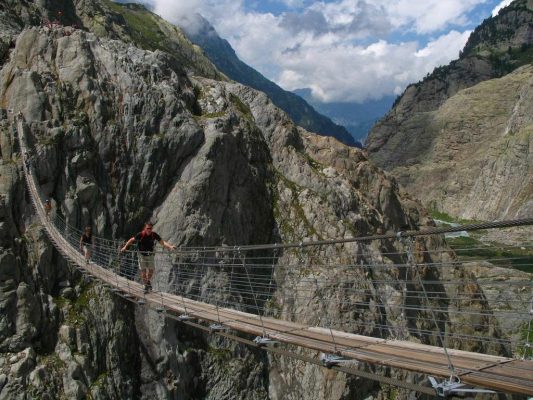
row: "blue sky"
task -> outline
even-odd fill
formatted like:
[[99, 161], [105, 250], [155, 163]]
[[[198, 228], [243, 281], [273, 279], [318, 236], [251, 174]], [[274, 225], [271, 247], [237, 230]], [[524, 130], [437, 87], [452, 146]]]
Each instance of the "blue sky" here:
[[457, 57], [472, 30], [500, 7], [509, 4], [509, 0], [277, 0], [149, 0], [154, 6], [155, 12], [174, 23], [194, 29], [188, 16], [199, 12], [214, 26], [220, 36], [228, 40], [241, 59], [287, 90], [309, 88], [314, 98], [323, 102], [359, 102], [400, 94], [408, 84], [420, 80], [437, 66], [446, 64]]

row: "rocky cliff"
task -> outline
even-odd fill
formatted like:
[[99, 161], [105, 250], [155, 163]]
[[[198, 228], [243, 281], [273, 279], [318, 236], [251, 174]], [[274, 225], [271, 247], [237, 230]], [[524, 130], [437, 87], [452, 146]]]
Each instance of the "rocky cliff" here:
[[[43, 194], [52, 198], [54, 209], [75, 226], [93, 225], [96, 235], [117, 238], [128, 238], [148, 217], [156, 221], [156, 230], [168, 241], [182, 245], [246, 244], [349, 237], [374, 233], [381, 229], [393, 231], [432, 224], [425, 211], [380, 170], [373, 166], [360, 150], [345, 146], [331, 138], [321, 138], [298, 127], [262, 93], [229, 81], [202, 61], [199, 66], [169, 50], [140, 48], [113, 11], [113, 5], [105, 1], [65, 2], [63, 16], [77, 22], [76, 28], [47, 23], [33, 28], [25, 19], [28, 15], [54, 15], [57, 11], [45, 1], [38, 3], [12, 3], [2, 14], [16, 16], [14, 28], [6, 30], [7, 48], [0, 72], [1, 129], [0, 212], [0, 399], [59, 398], [264, 399], [268, 398], [347, 399], [366, 392], [385, 397], [390, 389], [283, 358], [269, 359], [265, 354], [189, 329], [145, 308], [131, 305], [82, 277], [54, 251], [34, 217], [26, 195], [12, 121], [20, 111], [27, 127], [37, 177]], [[331, 310], [332, 326], [351, 326], [355, 332], [368, 333], [378, 317], [400, 327], [405, 323], [393, 306], [380, 316], [375, 310], [356, 316], [333, 301]], [[284, 301], [300, 277], [279, 272], [273, 275], [281, 314], [309, 305]], [[391, 249], [374, 244], [341, 247], [332, 256], [332, 260], [362, 259], [367, 252], [386, 260]], [[388, 290], [400, 303], [405, 301], [400, 281]], [[322, 312], [317, 306], [302, 321], [315, 323]], [[91, 18], [94, 9], [109, 7], [105, 18]], [[354, 268], [350, 278], [366, 281], [365, 272]], [[98, 30], [103, 24], [118, 35], [113, 39]], [[397, 270], [382, 272], [382, 279], [396, 277]], [[461, 320], [450, 320], [450, 329], [460, 330]], [[431, 240], [420, 246], [443, 246], [440, 240]], [[335, 274], [335, 270], [319, 269], [315, 274]], [[286, 253], [284, 261], [289, 263], [295, 255]], [[442, 306], [457, 306], [442, 299]], [[383, 302], [376, 294], [372, 301]], [[424, 274], [440, 274], [427, 269]], [[454, 273], [465, 274], [459, 267]]]
[[372, 130], [367, 141], [370, 158], [380, 166], [392, 172], [407, 189], [429, 206], [457, 217], [479, 219], [514, 218], [531, 214], [531, 121], [529, 117], [531, 78], [529, 68], [517, 70], [520, 66], [530, 65], [532, 58], [533, 32], [533, 1], [518, 0], [502, 10], [496, 17], [488, 19], [473, 32], [459, 59], [446, 66], [438, 68], [421, 82], [409, 86], [390, 111]]

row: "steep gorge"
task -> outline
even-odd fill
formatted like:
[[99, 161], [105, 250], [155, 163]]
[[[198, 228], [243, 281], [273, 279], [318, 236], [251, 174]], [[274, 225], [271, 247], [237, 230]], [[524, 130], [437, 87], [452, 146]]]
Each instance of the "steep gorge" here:
[[[349, 399], [359, 393], [386, 397], [388, 389], [351, 377], [287, 359], [271, 359], [262, 353], [191, 330], [147, 309], [124, 302], [96, 284], [87, 282], [53, 250], [32, 212], [25, 190], [12, 120], [20, 111], [31, 136], [37, 175], [42, 190], [73, 226], [92, 224], [98, 236], [126, 238], [148, 217], [156, 221], [156, 230], [168, 241], [181, 245], [250, 244], [351, 237], [433, 224], [424, 210], [358, 150], [343, 145], [333, 139], [320, 137], [299, 128], [263, 94], [225, 79], [202, 64], [196, 71], [194, 65], [159, 49], [144, 50], [122, 40], [101, 37], [84, 29], [40, 26], [13, 31], [0, 73], [1, 125], [0, 300], [0, 399], [24, 398], [26, 393], [43, 398], [154, 398], [215, 399], [318, 398]], [[362, 259], [367, 251], [387, 259], [386, 250], [375, 244], [341, 247], [332, 260]], [[73, 2], [71, 18], [82, 22], [88, 11], [107, 2]], [[279, 302], [300, 277], [275, 275]], [[332, 312], [333, 324], [354, 323], [350, 312], [334, 304]], [[316, 323], [320, 311], [317, 306], [303, 322]], [[351, 278], [365, 281], [364, 272], [354, 268]], [[385, 317], [400, 326], [401, 318], [390, 311]], [[286, 311], [308, 305], [285, 303]], [[390, 291], [402, 300], [400, 284]], [[327, 275], [336, 273], [325, 268], [313, 273]], [[461, 330], [459, 321], [449, 321], [451, 328]], [[440, 242], [429, 241], [422, 246], [441, 246]], [[382, 318], [369, 311], [365, 318]], [[309, 383], [303, 386], [290, 385], [297, 381]]]

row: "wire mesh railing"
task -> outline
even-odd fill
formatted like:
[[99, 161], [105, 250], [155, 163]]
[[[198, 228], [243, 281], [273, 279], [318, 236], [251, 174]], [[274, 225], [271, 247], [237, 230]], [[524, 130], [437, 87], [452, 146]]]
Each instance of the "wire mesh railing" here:
[[[477, 255], [475, 247], [468, 255], [468, 260], [462, 261], [459, 256], [448, 257], [454, 252], [441, 237], [443, 248], [427, 249], [413, 256], [427, 259], [416, 263], [418, 271], [413, 272], [407, 249], [379, 254], [364, 249], [349, 256], [340, 250], [329, 258], [318, 259], [309, 248], [245, 250], [238, 247], [182, 248], [172, 252], [161, 250], [155, 251], [156, 269], [155, 289], [214, 305], [318, 326], [324, 323], [324, 315], [328, 316], [328, 326], [339, 330], [392, 339], [415, 339], [440, 346], [445, 339], [450, 347], [476, 349], [480, 351], [519, 356], [526, 354], [531, 338], [533, 275], [514, 268], [513, 261], [520, 260], [522, 269], [533, 269], [533, 246], [529, 244], [514, 247], [506, 246], [507, 251], [517, 250], [517, 255], [492, 259]], [[140, 281], [136, 250], [119, 252], [124, 242], [105, 240], [96, 236], [91, 262], [133, 281]], [[54, 226], [73, 248], [79, 248], [82, 231], [68, 226], [57, 212], [52, 218]], [[317, 254], [324, 247], [333, 245], [316, 245]], [[437, 338], [440, 331], [446, 332], [446, 338]]]
[[[523, 241], [514, 245], [487, 245], [473, 238], [468, 242], [445, 237], [446, 232], [475, 231], [522, 225], [533, 225], [533, 218], [448, 228], [433, 228], [426, 231], [401, 232], [382, 235], [329, 241], [243, 246], [182, 247], [172, 252], [159, 249], [154, 252], [156, 268], [154, 287], [164, 307], [166, 293], [214, 305], [217, 311], [224, 308], [341, 331], [393, 340], [412, 340], [441, 347], [518, 357], [531, 357], [533, 305], [533, 245], [531, 236], [525, 236]], [[90, 262], [126, 280], [140, 282], [137, 252], [133, 250], [120, 252], [123, 242], [95, 236]], [[67, 223], [60, 210], [56, 210], [49, 216], [54, 228], [69, 245], [81, 253], [80, 242], [82, 230]], [[34, 178], [29, 164], [24, 169], [29, 180]]]

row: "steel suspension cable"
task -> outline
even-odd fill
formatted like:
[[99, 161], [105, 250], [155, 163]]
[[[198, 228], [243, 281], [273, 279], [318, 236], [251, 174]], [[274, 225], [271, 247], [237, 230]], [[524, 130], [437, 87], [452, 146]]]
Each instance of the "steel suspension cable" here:
[[414, 270], [419, 279], [419, 284], [421, 285], [425, 300], [431, 315], [437, 331], [438, 336], [442, 346], [447, 359], [448, 364], [448, 368], [451, 374], [449, 380], [450, 382], [457, 377], [453, 363], [450, 356], [448, 352], [446, 341], [442, 334], [438, 324], [434, 309], [430, 305], [426, 290], [424, 285], [421, 279], [421, 272], [417, 260], [414, 259], [413, 250], [413, 239], [409, 237], [406, 239], [407, 243], [407, 252], [408, 264], [410, 264]]

